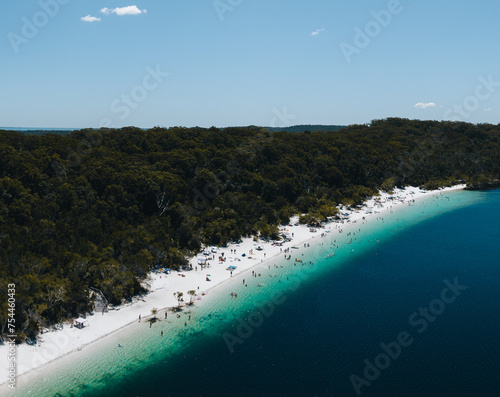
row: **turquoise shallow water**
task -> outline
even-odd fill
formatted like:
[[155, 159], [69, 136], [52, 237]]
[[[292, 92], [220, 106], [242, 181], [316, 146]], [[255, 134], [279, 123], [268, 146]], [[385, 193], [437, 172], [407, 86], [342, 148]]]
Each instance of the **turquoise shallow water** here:
[[[144, 324], [137, 323], [75, 354], [59, 360], [36, 373], [20, 378], [18, 395], [51, 396], [55, 395], [96, 396], [288, 396], [297, 395], [356, 396], [353, 375], [366, 380], [357, 388], [361, 395], [386, 396], [500, 395], [494, 381], [500, 374], [498, 333], [500, 296], [499, 289], [498, 247], [499, 190], [487, 192], [451, 192], [390, 213], [379, 214], [384, 218], [351, 226], [353, 235], [334, 233], [292, 253], [303, 263], [278, 259], [271, 264], [255, 270], [263, 276], [256, 279], [247, 274], [220, 288], [220, 293], [208, 295], [202, 304], [182, 314], [182, 318], [163, 321], [150, 329]], [[393, 343], [401, 332], [406, 332], [413, 341], [370, 381], [364, 376], [366, 360], [372, 364], [383, 351], [380, 345]], [[455, 280], [468, 287], [431, 322], [419, 314], [419, 309], [428, 307], [432, 301], [436, 310], [442, 308], [435, 301], [446, 286], [444, 279]], [[228, 296], [231, 290], [238, 293], [237, 300]], [[249, 287], [244, 287], [240, 280], [244, 277]], [[424, 319], [428, 327], [421, 332]], [[380, 355], [378, 364], [386, 364]]]

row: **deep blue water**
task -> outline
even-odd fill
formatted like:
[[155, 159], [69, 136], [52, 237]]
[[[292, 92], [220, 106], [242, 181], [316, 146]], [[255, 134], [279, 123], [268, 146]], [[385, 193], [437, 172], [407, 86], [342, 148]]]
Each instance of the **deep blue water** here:
[[[274, 313], [253, 329], [253, 334], [234, 346], [234, 352], [230, 353], [222, 336], [202, 337], [186, 351], [129, 376], [127, 380], [104, 389], [101, 395], [114, 396], [357, 396], [350, 377], [354, 374], [362, 378], [367, 360], [372, 363], [383, 351], [379, 344], [395, 342], [401, 332], [407, 332], [409, 346], [401, 347], [400, 355], [388, 362], [379, 356], [380, 374], [370, 374], [376, 379], [358, 387], [363, 396], [500, 396], [500, 268], [499, 264], [500, 220], [500, 190], [476, 193], [486, 197], [479, 203], [444, 214], [410, 228], [339, 269], [284, 295], [285, 302], [276, 305]], [[454, 302], [443, 303], [440, 296], [446, 286], [444, 280], [463, 286], [455, 295], [450, 291], [445, 292], [444, 299]], [[221, 330], [237, 336], [238, 321]], [[431, 309], [427, 320], [417, 311], [430, 305]], [[408, 320], [415, 311], [412, 323]]]
[[[303, 280], [298, 288], [282, 290], [282, 294], [274, 295], [273, 312], [256, 318], [256, 306], [235, 315], [230, 321], [206, 322], [207, 326], [177, 342], [186, 348], [172, 349], [148, 341], [154, 352], [145, 358], [130, 359], [129, 370], [110, 371], [103, 375], [101, 369], [96, 369], [100, 377], [99, 384], [87, 384], [80, 375], [75, 375], [75, 395], [106, 396], [357, 396], [352, 380], [355, 374], [360, 396], [500, 396], [500, 279], [499, 252], [500, 190], [484, 192], [457, 192], [455, 197], [477, 197], [470, 205], [439, 214], [407, 228], [394, 224], [382, 230], [388, 235], [377, 244], [374, 231], [366, 235], [367, 250], [339, 266]], [[382, 344], [392, 347], [393, 359], [383, 349]], [[445, 282], [460, 285], [452, 292]], [[271, 299], [263, 308], [271, 312]], [[242, 331], [242, 323], [254, 325]], [[322, 255], [317, 265], [329, 260]], [[364, 375], [366, 365], [375, 366]], [[61, 390], [61, 395], [72, 395]]]

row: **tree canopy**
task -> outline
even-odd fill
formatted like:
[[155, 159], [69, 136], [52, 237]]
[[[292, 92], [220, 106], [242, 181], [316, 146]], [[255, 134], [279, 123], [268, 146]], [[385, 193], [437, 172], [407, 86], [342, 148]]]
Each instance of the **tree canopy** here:
[[[153, 267], [181, 268], [187, 264], [186, 257], [198, 251], [202, 244], [224, 245], [243, 236], [277, 237], [277, 225], [287, 223], [292, 214], [303, 214], [303, 222], [318, 223], [334, 215], [337, 203], [358, 204], [381, 189], [390, 190], [395, 186], [414, 185], [432, 188], [463, 182], [473, 183], [500, 178], [499, 125], [391, 119], [373, 121], [368, 125], [353, 125], [337, 131], [287, 132], [255, 127], [229, 128], [155, 128], [147, 130], [131, 127], [119, 129], [85, 129], [66, 134], [27, 135], [6, 131], [0, 132], [0, 290], [6, 296], [8, 283], [16, 283], [16, 325], [20, 340], [35, 337], [41, 328], [92, 310], [92, 299], [88, 289], [100, 290], [111, 304], [118, 304], [144, 291], [141, 282]], [[0, 305], [0, 320], [3, 335], [7, 332], [7, 305]]]

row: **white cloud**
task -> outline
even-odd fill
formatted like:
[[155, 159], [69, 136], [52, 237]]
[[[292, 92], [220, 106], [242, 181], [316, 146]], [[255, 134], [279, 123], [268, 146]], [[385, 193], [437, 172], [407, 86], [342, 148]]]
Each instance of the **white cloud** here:
[[315, 36], [319, 34], [324, 31], [326, 30], [323, 28], [319, 29], [316, 29], [318, 30], [312, 32], [311, 35], [311, 36]]
[[111, 9], [106, 7], [102, 9], [101, 8], [101, 13], [108, 15], [112, 13], [114, 13], [119, 16], [128, 15], [138, 15], [143, 13], [147, 13], [147, 9], [141, 10], [135, 5], [131, 5], [133, 6], [128, 6], [124, 7]]
[[95, 17], [88, 15], [86, 16], [81, 18], [82, 21], [87, 22], [92, 22], [101, 21], [101, 18]]
[[415, 108], [420, 109], [425, 109], [429, 108], [436, 107], [436, 104], [432, 102], [428, 102], [430, 103], [418, 103], [414, 105]]

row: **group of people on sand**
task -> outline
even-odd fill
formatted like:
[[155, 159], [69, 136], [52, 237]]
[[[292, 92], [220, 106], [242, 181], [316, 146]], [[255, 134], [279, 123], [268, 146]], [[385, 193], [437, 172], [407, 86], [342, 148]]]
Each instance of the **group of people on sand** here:
[[[168, 318], [168, 313], [166, 309], [164, 316], [164, 319], [167, 320]], [[139, 318], [139, 322], [141, 322], [142, 317], [140, 313], [138, 317]], [[153, 320], [149, 320], [150, 324], [150, 329], [152, 326]], [[178, 312], [176, 315], [177, 318], [181, 318], [181, 316]], [[190, 322], [191, 318], [191, 314], [188, 315], [188, 319]], [[184, 325], [187, 326], [187, 321], [185, 321]], [[163, 331], [161, 331], [161, 336], [163, 336]]]

